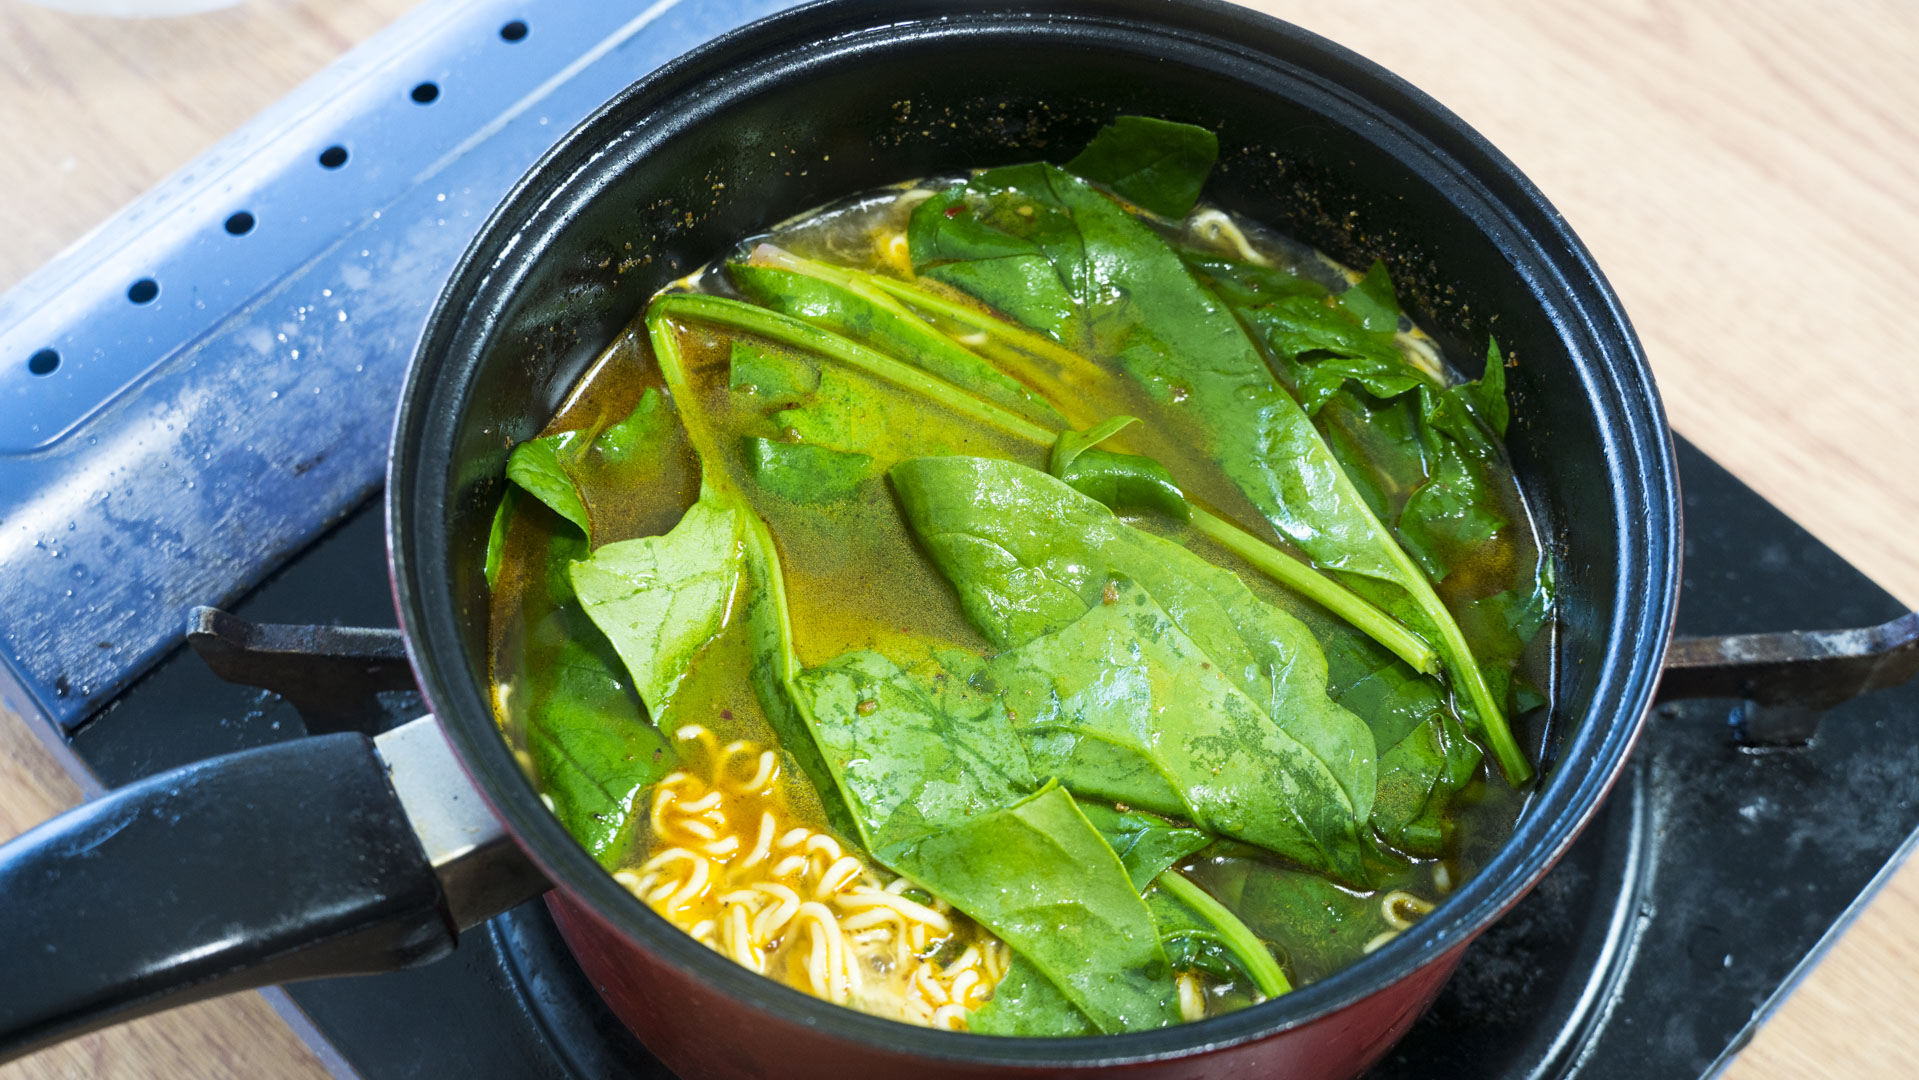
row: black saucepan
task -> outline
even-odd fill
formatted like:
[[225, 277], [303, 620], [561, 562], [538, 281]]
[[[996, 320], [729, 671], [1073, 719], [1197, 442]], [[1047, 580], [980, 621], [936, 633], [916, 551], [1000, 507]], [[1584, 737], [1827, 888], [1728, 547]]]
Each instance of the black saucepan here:
[[[1441, 106], [1380, 68], [1303, 31], [1225, 4], [1194, 0], [1069, 0], [1062, 2], [833, 0], [775, 16], [710, 44], [635, 83], [562, 141], [503, 202], [451, 278], [413, 363], [394, 435], [388, 489], [390, 559], [409, 655], [434, 716], [370, 741], [356, 734], [315, 737], [202, 763], [119, 790], [0, 847], [1, 1058], [168, 1004], [290, 978], [388, 969], [445, 955], [460, 929], [545, 890], [570, 945], [611, 1006], [669, 1066], [688, 1076], [1036, 1074], [1125, 1065], [1140, 1074], [1350, 1076], [1378, 1057], [1432, 999], [1467, 943], [1552, 867], [1614, 781], [1655, 692], [1677, 597], [1680, 514], [1669, 435], [1644, 358], [1615, 296], [1563, 220], [1508, 160]], [[1009, 1040], [907, 1027], [825, 1004], [747, 972], [676, 931], [613, 882], [548, 813], [497, 731], [487, 693], [485, 542], [510, 445], [539, 431], [577, 377], [662, 285], [779, 220], [854, 190], [977, 166], [1069, 155], [1116, 113], [1159, 115], [1216, 129], [1223, 154], [1206, 196], [1358, 265], [1385, 259], [1413, 315], [1460, 358], [1493, 327], [1512, 357], [1512, 458], [1546, 522], [1559, 576], [1551, 720], [1525, 732], [1545, 774], [1508, 847], [1417, 926], [1346, 971], [1258, 1007], [1162, 1031], [1086, 1039]], [[1822, 705], [1868, 684], [1842, 661], [1806, 662], [1783, 637], [1764, 656], [1693, 644], [1679, 655], [1688, 692], [1813, 694]]]

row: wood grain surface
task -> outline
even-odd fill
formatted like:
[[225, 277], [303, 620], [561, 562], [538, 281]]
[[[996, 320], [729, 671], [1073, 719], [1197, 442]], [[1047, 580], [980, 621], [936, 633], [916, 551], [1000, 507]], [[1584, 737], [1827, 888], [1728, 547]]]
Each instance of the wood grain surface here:
[[[1919, 6], [1894, 2], [1587, 0], [1474, 0], [1441, 4], [1260, 0], [1259, 7], [1313, 29], [1397, 71], [1482, 130], [1542, 187], [1594, 251], [1646, 341], [1674, 426], [1908, 603], [1919, 602], [1919, 563], [1908, 546], [1919, 531], [1919, 476], [1895, 463], [1919, 461], [1919, 349], [1904, 326], [1919, 279]], [[212, 15], [132, 23], [63, 15], [0, 0], [0, 289], [8, 286], [407, 6], [407, 0], [262, 0]], [[1730, 1070], [1736, 1080], [1915, 1075], [1919, 1041], [1908, 1018], [1919, 1013], [1919, 867], [1902, 871]], [[0, 1080], [82, 1077], [322, 1077], [325, 1071], [257, 995], [247, 994], [127, 1025], [0, 1068]], [[76, 800], [79, 792], [15, 718], [0, 716], [0, 837], [17, 832]]]

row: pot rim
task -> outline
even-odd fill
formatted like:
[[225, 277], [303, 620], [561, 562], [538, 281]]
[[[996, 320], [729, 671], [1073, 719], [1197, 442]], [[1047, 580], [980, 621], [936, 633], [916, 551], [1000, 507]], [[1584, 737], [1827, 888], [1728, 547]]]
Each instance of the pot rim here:
[[[390, 567], [406, 647], [424, 696], [473, 779], [530, 859], [570, 898], [621, 936], [754, 1008], [852, 1040], [905, 1055], [963, 1064], [1112, 1066], [1196, 1055], [1279, 1034], [1342, 1010], [1460, 949], [1529, 890], [1562, 856], [1616, 780], [1652, 700], [1676, 608], [1679, 583], [1680, 509], [1671, 437], [1644, 353], [1614, 292], [1564, 219], [1507, 158], [1450, 111], [1397, 76], [1316, 34], [1222, 0], [1080, 0], [1042, 5], [1002, 0], [819, 0], [763, 19], [704, 44], [627, 87], [559, 141], [504, 198], [447, 281], [411, 363], [391, 439], [386, 504]], [[808, 49], [873, 47], [952, 32], [1015, 27], [1031, 32], [1068, 26], [1155, 36], [1167, 46], [1227, 51], [1238, 58], [1304, 75], [1452, 170], [1452, 179], [1526, 245], [1519, 253], [1570, 301], [1593, 345], [1580, 364], [1588, 400], [1603, 403], [1600, 431], [1616, 503], [1622, 568], [1593, 703], [1563, 741], [1559, 761], [1500, 852], [1427, 917], [1358, 963], [1274, 1000], [1216, 1017], [1151, 1031], [1072, 1038], [1001, 1038], [920, 1028], [827, 1003], [740, 967], [673, 927], [616, 883], [549, 813], [501, 738], [484, 691], [467, 677], [443, 552], [419, 546], [418, 514], [443, 515], [451, 492], [446, 475], [430, 475], [421, 463], [446, 471], [451, 447], [436, 447], [427, 433], [450, 434], [449, 386], [432, 358], [454, 338], [477, 295], [511, 286], [515, 250], [528, 246], [519, 225], [592, 183], [596, 158], [638, 125], [630, 118], [676, 107], [726, 74]]]

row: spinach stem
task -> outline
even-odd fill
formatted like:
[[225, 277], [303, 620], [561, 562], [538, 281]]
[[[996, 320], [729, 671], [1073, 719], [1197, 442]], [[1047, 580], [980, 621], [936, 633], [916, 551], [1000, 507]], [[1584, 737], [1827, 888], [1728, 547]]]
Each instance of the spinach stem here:
[[920, 370], [832, 332], [815, 327], [810, 323], [741, 301], [703, 294], [681, 293], [659, 298], [651, 310], [661, 316], [707, 322], [757, 335], [843, 363], [941, 403], [972, 418], [997, 425], [1022, 438], [1050, 444], [1055, 433], [1000, 406], [982, 400]]
[[1196, 506], [1192, 507], [1192, 524], [1198, 531], [1217, 542], [1275, 580], [1314, 601], [1353, 625], [1422, 674], [1436, 674], [1440, 668], [1438, 656], [1429, 644], [1376, 607], [1303, 562], [1290, 557], [1236, 525]]
[[1226, 945], [1265, 997], [1271, 999], [1290, 992], [1291, 986], [1283, 970], [1270, 951], [1236, 915], [1208, 893], [1176, 871], [1168, 870], [1158, 876], [1154, 882], [1217, 928]]
[[[918, 369], [804, 321], [740, 301], [705, 294], [681, 293], [657, 299], [646, 317], [654, 346], [670, 385], [683, 388], [686, 378], [676, 344], [659, 321], [674, 318], [706, 322], [753, 334], [838, 361], [1046, 447], [1053, 445], [1060, 434], [1000, 406], [977, 398]], [[1332, 579], [1235, 525], [1193, 505], [1193, 525], [1284, 586], [1296, 590], [1340, 616], [1420, 672], [1430, 674], [1439, 670], [1432, 647], [1385, 613]], [[1449, 619], [1434, 621], [1443, 629], [1452, 624]]]
[[993, 337], [1019, 351], [1053, 362], [1063, 370], [1075, 370], [1104, 380], [1106, 372], [1082, 356], [1037, 333], [977, 307], [950, 299], [915, 284], [880, 274], [846, 268], [807, 259], [767, 244], [755, 250], [751, 260], [832, 281], [876, 301], [884, 300], [891, 308], [909, 314], [908, 307], [918, 308]]
[[1496, 702], [1480, 668], [1460, 628], [1423, 573], [1395, 541], [1388, 545], [1401, 570], [1405, 587], [1437, 630], [1449, 673], [1456, 685], [1462, 685], [1475, 713], [1488, 747], [1509, 784], [1516, 787], [1532, 779], [1533, 769], [1527, 756], [1518, 745], [1500, 705]]

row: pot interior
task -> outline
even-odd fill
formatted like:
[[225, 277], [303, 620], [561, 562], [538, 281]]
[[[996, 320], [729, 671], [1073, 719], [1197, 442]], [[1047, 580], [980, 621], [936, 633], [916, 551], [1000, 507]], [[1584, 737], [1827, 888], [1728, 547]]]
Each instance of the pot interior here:
[[[827, 1006], [749, 974], [683, 937], [611, 882], [545, 811], [504, 747], [488, 711], [484, 550], [510, 444], [537, 434], [581, 372], [662, 286], [774, 223], [852, 192], [907, 179], [1040, 158], [1063, 162], [1118, 113], [1140, 113], [1203, 125], [1219, 133], [1222, 155], [1205, 197], [1358, 266], [1385, 259], [1407, 309], [1471, 376], [1491, 332], [1512, 360], [1510, 453], [1556, 557], [1560, 611], [1553, 663], [1553, 720], [1524, 733], [1546, 762], [1545, 780], [1507, 850], [1423, 923], [1351, 970], [1265, 1005], [1177, 1029], [1088, 1041], [1054, 1040], [1063, 1056], [1160, 1054], [1255, 1037], [1347, 1003], [1464, 942], [1545, 871], [1610, 784], [1649, 697], [1676, 595], [1676, 496], [1664, 419], [1629, 325], [1578, 241], [1510, 163], [1438, 105], [1369, 63], [1296, 29], [1234, 9], [1204, 4], [1049, 3], [1040, 14], [991, 5], [838, 3], [792, 12], [711, 45], [638, 84], [573, 133], [503, 204], [452, 281], [416, 359], [397, 431], [390, 508], [401, 612], [429, 700], [500, 811], [552, 879], [630, 937], [773, 1009], [845, 1030], [851, 1038], [920, 1044], [946, 1056], [992, 1058], [1007, 1041], [920, 1031]], [[1018, 1040], [1021, 1060], [1055, 1052]]]

